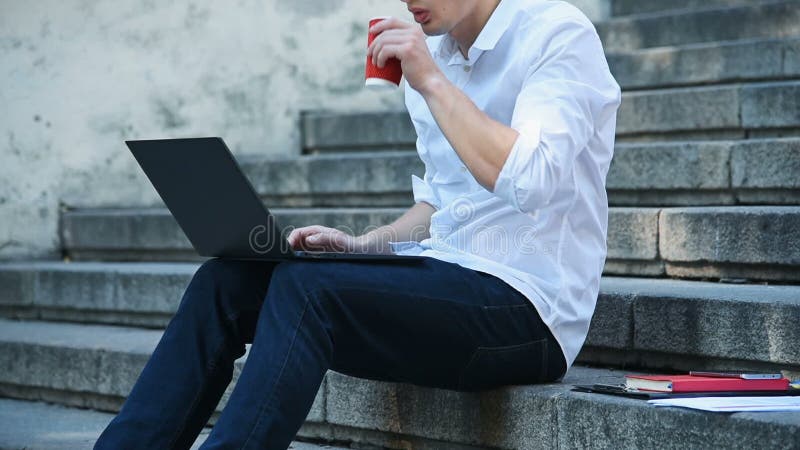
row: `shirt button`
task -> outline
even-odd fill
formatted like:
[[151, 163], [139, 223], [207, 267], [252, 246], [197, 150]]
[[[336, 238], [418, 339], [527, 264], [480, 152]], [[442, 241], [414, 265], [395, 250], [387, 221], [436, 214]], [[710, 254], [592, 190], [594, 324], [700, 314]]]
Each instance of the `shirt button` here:
[[462, 171], [460, 172], [466, 172], [467, 170], [467, 169], [465, 166], [461, 166], [460, 170]]
[[471, 68], [471, 66], [465, 65], [467, 66], [463, 66], [464, 73], [465, 72], [470, 72]]

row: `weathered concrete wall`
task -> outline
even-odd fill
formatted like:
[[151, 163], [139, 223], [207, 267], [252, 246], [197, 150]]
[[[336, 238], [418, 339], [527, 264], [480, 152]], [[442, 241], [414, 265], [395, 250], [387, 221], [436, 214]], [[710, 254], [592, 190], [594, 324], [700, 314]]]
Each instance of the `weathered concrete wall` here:
[[400, 90], [382, 95], [362, 91], [363, 57], [367, 19], [374, 14], [403, 14], [404, 4], [382, 0], [350, 0], [329, 2], [286, 0], [223, 2], [202, 1], [194, 2], [127, 0], [101, 1], [45, 0], [34, 2], [1, 0], [0, 13], [0, 257], [51, 255], [57, 247], [58, 203], [83, 206], [150, 204], [158, 199], [123, 144], [124, 139], [222, 135], [236, 153], [294, 154], [298, 149], [298, 110], [326, 108], [347, 109], [374, 109], [401, 106]]
[[[367, 18], [385, 14], [406, 16], [405, 5], [399, 1], [375, 0], [345, 0], [330, 2], [311, 0], [242, 0], [237, 2], [124, 0], [41, 0], [34, 2], [0, 0], [0, 258], [54, 257], [59, 249], [57, 230], [59, 206], [127, 206], [155, 204], [158, 198], [122, 142], [126, 139], [222, 135], [236, 154], [295, 154], [298, 150], [298, 112], [305, 109], [368, 110], [402, 107], [401, 90], [379, 94], [361, 89]], [[596, 5], [606, 0], [581, 0], [590, 15], [598, 16]]]

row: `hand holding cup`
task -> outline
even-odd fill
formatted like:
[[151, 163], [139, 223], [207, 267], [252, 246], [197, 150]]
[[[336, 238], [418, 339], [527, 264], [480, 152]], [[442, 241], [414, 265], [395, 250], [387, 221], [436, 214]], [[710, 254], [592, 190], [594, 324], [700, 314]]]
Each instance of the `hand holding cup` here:
[[[371, 78], [369, 73], [378, 74], [370, 71], [370, 66], [380, 70], [386, 70], [386, 76], [377, 76], [384, 80], [383, 85], [399, 85], [400, 76], [404, 76], [409, 86], [418, 91], [427, 88], [430, 82], [436, 80], [447, 80], [433, 60], [425, 41], [425, 35], [420, 27], [393, 17], [383, 19], [381, 18], [370, 20], [370, 33], [367, 57], [367, 79]], [[391, 60], [399, 60], [400, 69], [398, 73], [396, 66], [386, 69], [392, 64], [397, 65]]]
[[[382, 66], [378, 66], [375, 58], [371, 58], [368, 51], [365, 69], [365, 86], [370, 87], [395, 87], [399, 86], [402, 76], [401, 62], [396, 58], [390, 58], [385, 61]], [[369, 24], [370, 29], [376, 24], [388, 18], [386, 17], [379, 17], [370, 19]], [[370, 31], [368, 34], [368, 49], [371, 48], [373, 42], [378, 35]]]

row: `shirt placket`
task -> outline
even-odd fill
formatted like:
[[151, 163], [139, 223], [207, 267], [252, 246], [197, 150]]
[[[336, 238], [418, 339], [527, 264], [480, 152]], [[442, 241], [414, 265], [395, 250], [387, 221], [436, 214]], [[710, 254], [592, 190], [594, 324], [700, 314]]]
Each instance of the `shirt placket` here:
[[[460, 53], [456, 52], [451, 58], [448, 64], [450, 71], [450, 78], [459, 89], [463, 91], [470, 80], [473, 72], [473, 66], [483, 51], [472, 47], [468, 55], [468, 59], [463, 57]], [[460, 164], [456, 170], [464, 174], [468, 171], [467, 167], [462, 164]]]
[[469, 81], [472, 73], [472, 61], [465, 59], [458, 52], [450, 61], [449, 65], [452, 77], [451, 78], [459, 89], [463, 89]]

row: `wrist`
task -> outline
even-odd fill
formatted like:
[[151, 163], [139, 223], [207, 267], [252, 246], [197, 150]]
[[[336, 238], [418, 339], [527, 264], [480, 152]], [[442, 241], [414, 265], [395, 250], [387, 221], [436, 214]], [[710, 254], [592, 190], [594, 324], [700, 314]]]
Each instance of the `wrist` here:
[[451, 82], [439, 71], [437, 71], [426, 78], [424, 82], [419, 87], [418, 91], [426, 100], [430, 100], [430, 98], [439, 93]]
[[384, 226], [354, 238], [354, 245], [357, 252], [372, 254], [382, 254], [387, 252], [388, 248], [387, 242], [392, 238], [387, 239], [387, 231]]
[[368, 254], [377, 253], [376, 250], [377, 244], [375, 241], [373, 233], [367, 233], [362, 235], [358, 236], [353, 239], [354, 247], [354, 252], [359, 253], [364, 253]]

